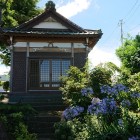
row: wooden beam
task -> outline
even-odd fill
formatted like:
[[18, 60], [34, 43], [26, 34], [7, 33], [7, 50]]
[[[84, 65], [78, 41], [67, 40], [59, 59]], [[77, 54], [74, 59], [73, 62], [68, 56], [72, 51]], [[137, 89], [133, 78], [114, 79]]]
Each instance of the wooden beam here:
[[[73, 54], [74, 53], [81, 53], [85, 52], [85, 48], [73, 48], [73, 49], [72, 51], [72, 48], [50, 48], [46, 47], [48, 48], [42, 47], [30, 47], [29, 50], [29, 52], [57, 52], [68, 53], [69, 51], [69, 53], [73, 51]], [[28, 53], [27, 49], [28, 51], [27, 47], [15, 47], [14, 50], [14, 52], [27, 52], [27, 54], [29, 54]], [[28, 56], [30, 55], [28, 55], [26, 55]]]
[[85, 43], [85, 38], [40, 38], [26, 37], [28, 38], [24, 37], [25, 38], [21, 37], [16, 37], [14, 41], [17, 42], [53, 42], [64, 43], [68, 43], [72, 42], [77, 43]]

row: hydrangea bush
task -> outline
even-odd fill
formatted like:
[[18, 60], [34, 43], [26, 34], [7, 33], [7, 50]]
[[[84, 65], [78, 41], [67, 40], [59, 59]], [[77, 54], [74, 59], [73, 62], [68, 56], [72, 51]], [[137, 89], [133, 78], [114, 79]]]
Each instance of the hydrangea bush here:
[[[119, 139], [122, 140], [131, 140], [136, 139], [134, 140], [140, 139], [140, 93], [136, 92], [132, 92], [129, 88], [121, 84], [109, 85], [100, 85], [98, 92], [90, 87], [88, 87], [89, 85], [86, 78], [85, 79], [86, 74], [82, 74], [82, 72], [78, 72], [79, 76], [75, 79], [75, 77], [70, 76], [65, 82], [64, 88], [61, 88], [63, 93], [64, 99], [69, 102], [70, 107], [65, 110], [62, 115], [65, 126], [69, 127], [73, 133], [73, 139], [78, 140], [80, 139], [85, 140], [115, 140]], [[75, 81], [80, 82], [77, 84], [76, 82], [76, 86], [73, 82]], [[71, 81], [74, 85], [72, 87]], [[61, 125], [63, 124], [61, 121]]]

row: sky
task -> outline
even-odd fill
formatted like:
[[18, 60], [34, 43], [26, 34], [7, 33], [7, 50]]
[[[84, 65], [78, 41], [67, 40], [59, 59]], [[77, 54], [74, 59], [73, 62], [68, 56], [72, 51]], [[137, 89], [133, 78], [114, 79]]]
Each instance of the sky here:
[[[90, 53], [89, 58], [93, 65], [94, 66], [98, 65], [100, 63], [108, 62], [110, 61], [114, 63], [119, 66], [121, 65], [119, 60], [115, 54], [115, 50], [120, 46], [121, 46], [121, 20], [122, 22], [122, 32], [124, 40], [128, 37], [128, 34], [132, 36], [133, 37], [138, 34], [140, 33], [140, 0], [53, 0], [53, 1], [56, 5], [56, 10], [61, 14], [72, 21], [73, 22], [85, 29], [91, 29], [96, 30], [101, 29], [103, 33], [102, 37], [94, 47]], [[45, 0], [40, 0], [38, 4], [38, 7], [45, 8], [45, 4], [49, 1]], [[0, 74], [4, 73], [4, 72], [9, 70], [9, 68], [7, 68], [2, 65], [0, 65]]]

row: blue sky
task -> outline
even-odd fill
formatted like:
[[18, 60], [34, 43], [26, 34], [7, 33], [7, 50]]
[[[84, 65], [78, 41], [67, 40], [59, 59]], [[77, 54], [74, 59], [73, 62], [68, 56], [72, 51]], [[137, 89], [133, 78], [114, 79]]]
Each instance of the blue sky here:
[[[140, 17], [139, 19], [140, 11], [140, 0], [54, 0], [52, 1], [56, 4], [57, 12], [58, 12], [73, 22], [86, 29], [101, 29], [103, 33], [102, 37], [96, 45], [89, 55], [89, 57], [92, 62], [94, 66], [100, 63], [100, 62], [104, 62], [111, 61], [118, 65], [120, 65], [119, 61], [115, 54], [115, 50], [121, 45], [121, 29], [119, 25], [119, 21], [123, 19], [123, 36], [125, 39], [129, 33], [133, 38], [134, 36], [140, 32]], [[43, 8], [45, 7], [45, 3], [47, 3], [47, 0], [41, 0], [38, 4], [39, 7]], [[0, 66], [0, 74], [7, 70], [7, 68], [6, 68], [1, 65]]]

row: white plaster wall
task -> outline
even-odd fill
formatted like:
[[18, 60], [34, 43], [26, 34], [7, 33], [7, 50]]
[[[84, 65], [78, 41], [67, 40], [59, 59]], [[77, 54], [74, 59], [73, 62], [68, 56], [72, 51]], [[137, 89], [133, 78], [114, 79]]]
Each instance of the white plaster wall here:
[[46, 21], [42, 22], [32, 28], [42, 28], [55, 29], [68, 29], [68, 28], [64, 26], [60, 23], [56, 22], [44, 22]]

